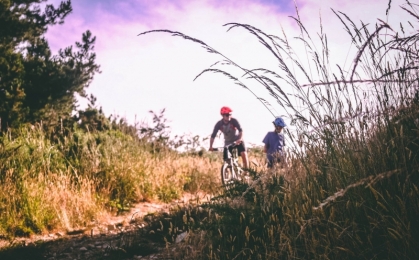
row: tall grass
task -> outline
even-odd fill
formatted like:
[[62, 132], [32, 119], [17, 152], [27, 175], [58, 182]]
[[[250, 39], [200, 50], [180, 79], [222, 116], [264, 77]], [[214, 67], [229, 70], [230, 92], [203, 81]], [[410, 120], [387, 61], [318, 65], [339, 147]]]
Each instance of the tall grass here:
[[[220, 197], [206, 206], [208, 210], [205, 218], [197, 217], [190, 222], [201, 223], [199, 229], [192, 228], [190, 243], [202, 247], [192, 253], [187, 247], [180, 258], [216, 259], [417, 259], [419, 244], [419, 165], [418, 150], [419, 146], [418, 37], [417, 33], [408, 35], [403, 31], [398, 33], [389, 25], [381, 21], [372, 28], [362, 23], [358, 25], [343, 13], [335, 12], [357, 49], [351, 68], [347, 72], [338, 64], [335, 70], [331, 69], [327, 37], [321, 30], [318, 41], [313, 39], [298, 16], [294, 19], [300, 27], [301, 35], [295, 37], [306, 50], [305, 57], [296, 56], [295, 43], [290, 43], [286, 36], [280, 37], [268, 34], [250, 25], [234, 23], [228, 24], [229, 30], [240, 28], [252, 34], [272, 55], [278, 63], [280, 70], [272, 70], [263, 68], [249, 69], [243, 67], [203, 42], [178, 32], [159, 30], [196, 42], [210, 52], [219, 55], [235, 72], [238, 67], [246, 76], [242, 77], [231, 74], [228, 68], [213, 67], [204, 71], [224, 74], [238, 84], [255, 93], [246, 83], [248, 79], [257, 81], [288, 115], [294, 130], [285, 131], [292, 144], [288, 168], [274, 173], [260, 172], [253, 184], [246, 188], [239, 187], [227, 197]], [[408, 2], [403, 8], [414, 21], [418, 19], [416, 6]]]
[[168, 202], [181, 196], [185, 192], [195, 192], [199, 191], [212, 192], [220, 185], [218, 176], [220, 156], [207, 154], [180, 153], [170, 148], [166, 142], [152, 139], [157, 135], [129, 135], [117, 130], [98, 131], [66, 130], [56, 138], [51, 138], [39, 125], [12, 130], [0, 137], [0, 234], [10, 236], [27, 236], [31, 234], [56, 229], [71, 229], [84, 226], [111, 212], [120, 212], [127, 209], [137, 202], [144, 201], [157, 201]]

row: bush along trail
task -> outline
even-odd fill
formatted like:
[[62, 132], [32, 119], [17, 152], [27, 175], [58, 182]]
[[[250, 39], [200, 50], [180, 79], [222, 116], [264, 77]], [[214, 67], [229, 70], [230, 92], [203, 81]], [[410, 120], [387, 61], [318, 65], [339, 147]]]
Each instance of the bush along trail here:
[[[43, 234], [49, 234], [47, 238], [63, 237], [76, 234], [93, 226], [94, 236], [103, 228], [97, 223], [106, 223], [108, 214], [121, 214], [140, 202], [157, 201], [166, 203], [181, 198], [183, 193], [201, 191], [213, 192], [219, 179], [214, 175], [218, 172], [219, 156], [201, 153], [199, 144], [200, 138], [195, 136], [170, 138], [170, 129], [164, 116], [164, 110], [160, 113], [151, 112], [153, 124], [131, 123], [116, 115], [105, 116], [94, 95], [87, 95], [86, 91], [96, 74], [101, 72], [94, 50], [96, 38], [88, 29], [73, 46], [64, 46], [54, 54], [50, 48], [45, 34], [50, 27], [64, 22], [73, 9], [71, 1], [64, 1], [53, 4], [38, 0], [18, 1], [0, 1], [0, 239], [10, 246], [10, 242], [18, 242], [23, 238], [35, 238]], [[86, 109], [79, 109], [78, 97], [88, 102]], [[179, 153], [177, 149], [181, 147], [188, 152]]]
[[[186, 194], [214, 194], [220, 185], [219, 173], [220, 161], [220, 154], [203, 152], [197, 148], [196, 137], [192, 142], [186, 137], [174, 140], [168, 138], [168, 129], [164, 124], [164, 118], [162, 114], [153, 114], [155, 125], [128, 126], [124, 121], [111, 123], [111, 129], [101, 131], [64, 127], [59, 132], [50, 132], [38, 124], [11, 129], [0, 136], [0, 181], [2, 189], [0, 189], [0, 255], [14, 259], [20, 251], [25, 255], [37, 252], [47, 256], [48, 251], [59, 253], [59, 246], [84, 250], [94, 247], [101, 252], [110, 246], [87, 244], [83, 242], [86, 237], [91, 241], [114, 241], [122, 233], [126, 235], [145, 228], [136, 224], [146, 213], [168, 211], [172, 202], [187, 199]], [[186, 152], [178, 152], [175, 148], [187, 144]]]

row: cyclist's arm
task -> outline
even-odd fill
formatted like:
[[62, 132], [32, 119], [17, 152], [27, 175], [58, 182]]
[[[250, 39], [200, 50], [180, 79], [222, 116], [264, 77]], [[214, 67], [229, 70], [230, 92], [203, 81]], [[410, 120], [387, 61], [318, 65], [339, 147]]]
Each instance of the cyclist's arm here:
[[267, 153], [267, 151], [269, 148], [269, 131], [263, 140], [264, 146], [264, 153]]
[[240, 124], [237, 119], [233, 118], [231, 120], [232, 125], [241, 133], [243, 130]]
[[216, 136], [218, 131], [219, 131], [220, 127], [220, 120], [219, 123], [218, 121], [214, 127], [213, 131], [210, 138], [210, 144], [209, 151], [212, 151], [213, 147], [214, 140]]
[[237, 140], [235, 142], [236, 144], [240, 144], [242, 142], [243, 136], [243, 129], [242, 129], [240, 124], [237, 119], [233, 118], [232, 117], [231, 122], [235, 128], [239, 131], [239, 135]]
[[243, 132], [242, 130], [240, 133], [239, 131], [239, 135], [238, 138], [235, 142], [236, 144], [240, 144], [242, 142]]
[[214, 139], [212, 136], [210, 139], [210, 146], [209, 151], [212, 151], [213, 147]]

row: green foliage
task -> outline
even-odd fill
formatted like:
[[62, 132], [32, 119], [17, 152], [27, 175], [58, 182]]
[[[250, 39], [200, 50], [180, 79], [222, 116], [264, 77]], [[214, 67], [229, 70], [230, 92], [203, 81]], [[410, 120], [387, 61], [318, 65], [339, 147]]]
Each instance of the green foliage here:
[[[76, 193], [85, 191], [86, 179], [91, 181], [93, 192], [103, 199], [96, 202], [104, 203], [119, 210], [124, 210], [133, 201], [138, 199], [135, 185], [140, 182], [141, 175], [137, 174], [136, 169], [130, 169], [131, 165], [122, 166], [132, 157], [141, 156], [141, 147], [132, 142], [132, 138], [116, 131], [100, 132], [93, 134], [78, 130], [63, 138], [63, 142], [53, 143], [45, 136], [45, 132], [39, 127], [33, 129], [25, 128], [20, 128], [20, 132], [13, 138], [11, 134], [0, 137], [0, 184], [12, 197], [7, 199], [0, 194], [0, 208], [3, 212], [0, 218], [0, 226], [7, 232], [14, 235], [28, 235], [32, 233], [38, 233], [46, 228], [55, 226], [57, 215], [56, 209], [61, 205], [54, 205], [54, 195], [48, 198], [46, 192], [51, 184], [59, 186], [59, 178], [68, 179], [70, 187]], [[51, 200], [48, 204], [45, 200]], [[81, 219], [87, 216], [80, 216]]]
[[64, 19], [72, 10], [70, 1], [61, 2], [57, 9], [52, 5], [47, 5], [42, 13], [39, 3], [44, 2], [40, 0], [26, 1], [18, 1], [0, 0], [0, 7], [0, 51], [0, 131], [5, 132], [8, 127], [16, 127], [23, 123], [33, 123], [43, 121], [43, 126], [50, 129], [54, 129], [59, 125], [61, 120], [71, 120], [71, 114], [76, 108], [75, 94], [85, 97], [85, 89], [89, 84], [95, 73], [99, 72], [99, 67], [95, 62], [96, 55], [93, 51], [95, 39], [89, 31], [83, 34], [81, 42], [76, 42], [77, 51], [70, 47], [60, 50], [57, 56], [52, 56], [49, 46], [43, 35], [49, 26], [59, 23], [63, 23]]
[[76, 93], [83, 97], [85, 96], [85, 89], [89, 84], [92, 79], [94, 74], [99, 71], [99, 66], [95, 64], [95, 54], [92, 52], [95, 39], [88, 30], [82, 37], [82, 43], [76, 42], [77, 51], [73, 51], [73, 47], [69, 47], [64, 50], [60, 50], [58, 56], [50, 57], [49, 48], [45, 40], [41, 39], [31, 46], [27, 47], [27, 54], [25, 58], [25, 66], [26, 78], [23, 85], [26, 96], [22, 107], [26, 107], [30, 110], [26, 120], [31, 123], [36, 122], [43, 121], [45, 126], [54, 127], [58, 125], [61, 119], [71, 120], [71, 112], [76, 109]]
[[[111, 129], [111, 122], [110, 118], [106, 118], [101, 108], [98, 109], [95, 104], [97, 99], [91, 94], [87, 99], [91, 102], [85, 110], [79, 110], [78, 115], [74, 117], [74, 121], [78, 123], [78, 127], [90, 131], [102, 131]], [[121, 130], [123, 129], [117, 126], [113, 128]], [[135, 138], [135, 131], [133, 135]]]
[[[209, 162], [193, 155], [180, 154], [169, 146], [173, 141], [159, 138], [163, 134], [158, 131], [168, 131], [167, 127], [158, 128], [144, 124], [142, 126], [153, 131], [147, 135], [137, 136], [131, 130], [138, 131], [136, 127], [125, 123], [117, 124], [103, 117], [100, 111], [97, 116], [84, 120], [86, 127], [82, 128], [76, 125], [72, 128], [63, 127], [51, 137], [51, 133], [45, 130], [40, 124], [23, 126], [9, 131], [0, 137], [0, 215], [0, 234], [11, 236], [28, 236], [34, 233], [40, 233], [46, 229], [63, 228], [68, 229], [88, 223], [102, 211], [107, 210], [119, 212], [126, 211], [136, 202], [144, 200], [157, 200], [168, 202], [181, 196], [187, 184], [194, 187], [194, 191], [198, 191], [198, 187], [208, 189], [215, 186], [205, 182], [214, 181], [214, 177], [191, 178], [211, 174], [219, 165], [219, 161]], [[101, 129], [93, 124], [94, 120], [108, 122], [109, 129]], [[122, 132], [129, 127], [130, 131]], [[89, 109], [94, 110], [93, 104]]]

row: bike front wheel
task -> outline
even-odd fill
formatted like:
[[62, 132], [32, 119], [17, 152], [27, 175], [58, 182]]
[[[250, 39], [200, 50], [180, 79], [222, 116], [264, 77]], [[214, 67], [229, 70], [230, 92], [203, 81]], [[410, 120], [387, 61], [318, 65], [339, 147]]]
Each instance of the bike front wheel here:
[[221, 177], [222, 185], [227, 187], [231, 185], [234, 181], [233, 170], [231, 165], [225, 164], [221, 167]]
[[242, 172], [242, 170], [241, 168], [234, 165], [234, 166], [228, 165], [230, 164], [225, 163], [221, 168], [221, 176], [222, 184], [225, 186], [230, 186], [236, 181], [240, 181], [240, 176]]

